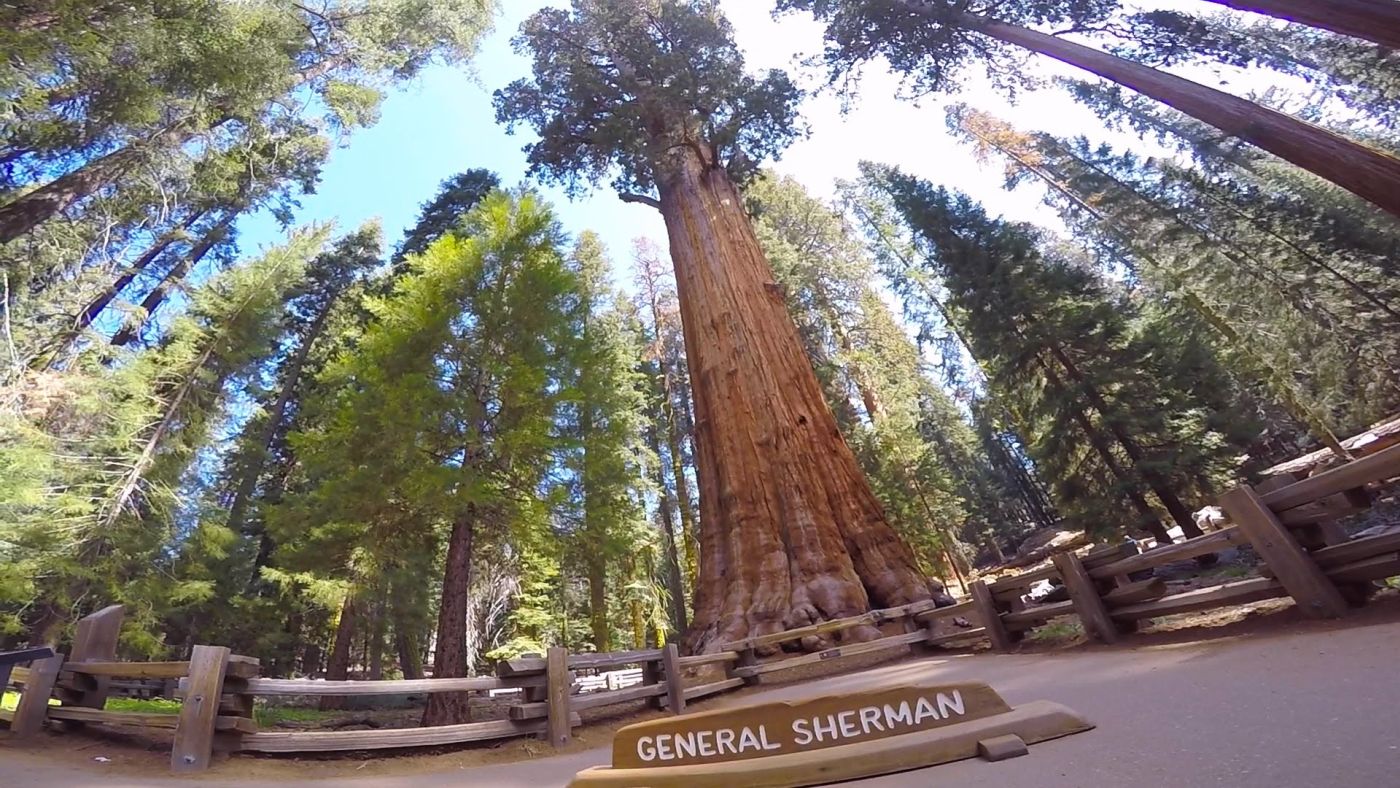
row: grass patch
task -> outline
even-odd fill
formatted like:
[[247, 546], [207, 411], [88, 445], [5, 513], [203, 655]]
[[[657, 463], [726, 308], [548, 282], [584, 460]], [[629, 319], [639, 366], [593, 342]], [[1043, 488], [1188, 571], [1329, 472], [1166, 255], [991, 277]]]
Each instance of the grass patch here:
[[273, 707], [261, 706], [254, 709], [254, 716], [257, 723], [260, 727], [274, 726], [280, 722], [314, 723], [333, 718], [339, 713], [332, 711], [322, 711], [318, 709], [291, 707]]
[[178, 714], [181, 706], [180, 701], [160, 698], [152, 699], [140, 699], [120, 697], [108, 697], [105, 706], [106, 711], [130, 713], [159, 714], [173, 715]]
[[1084, 630], [1079, 622], [1071, 620], [1060, 620], [1048, 623], [1027, 633], [1026, 639], [1031, 641], [1040, 643], [1065, 641], [1078, 639], [1084, 635]]

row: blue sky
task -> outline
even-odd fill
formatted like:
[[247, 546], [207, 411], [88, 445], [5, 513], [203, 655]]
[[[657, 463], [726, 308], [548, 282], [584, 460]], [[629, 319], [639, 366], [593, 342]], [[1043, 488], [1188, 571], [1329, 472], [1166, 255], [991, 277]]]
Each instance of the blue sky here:
[[[373, 218], [381, 218], [387, 243], [394, 244], [444, 179], [473, 166], [493, 169], [507, 186], [524, 182], [526, 166], [521, 147], [529, 141], [529, 135], [511, 136], [494, 122], [491, 91], [529, 73], [529, 62], [511, 50], [510, 41], [522, 20], [547, 3], [536, 0], [506, 0], [504, 13], [470, 69], [434, 66], [386, 98], [378, 125], [354, 133], [346, 145], [332, 152], [316, 194], [302, 198], [297, 223], [334, 221], [344, 233]], [[861, 158], [892, 163], [931, 180], [967, 191], [997, 213], [1054, 226], [1057, 219], [1039, 203], [1040, 191], [1031, 187], [1005, 193], [999, 168], [979, 165], [944, 129], [943, 106], [949, 101], [966, 101], [1026, 127], [1064, 135], [1084, 134], [1143, 149], [1141, 141], [1104, 131], [1096, 118], [1055, 89], [1026, 94], [1014, 105], [985, 85], [974, 68], [961, 95], [915, 102], [899, 98], [899, 81], [878, 67], [867, 70], [857, 107], [844, 114], [837, 96], [819, 92], [801, 108], [812, 135], [792, 146], [773, 168], [797, 179], [818, 195], [831, 195], [835, 179], [854, 179]], [[821, 48], [821, 28], [807, 16], [770, 17], [771, 1], [723, 0], [751, 69], [787, 68], [808, 88], [819, 88], [821, 75], [798, 67], [796, 60]], [[619, 282], [631, 280], [628, 262], [632, 239], [642, 235], [666, 245], [660, 214], [645, 206], [622, 203], [605, 187], [577, 200], [569, 200], [559, 189], [540, 187], [552, 200], [569, 233], [591, 229], [601, 234], [617, 265]], [[244, 254], [283, 237], [271, 217], [260, 215], [245, 220], [240, 228]], [[1035, 58], [1033, 68], [1045, 77], [1083, 74], [1043, 58]], [[1142, 5], [1199, 9], [1199, 0], [1157, 0]]]

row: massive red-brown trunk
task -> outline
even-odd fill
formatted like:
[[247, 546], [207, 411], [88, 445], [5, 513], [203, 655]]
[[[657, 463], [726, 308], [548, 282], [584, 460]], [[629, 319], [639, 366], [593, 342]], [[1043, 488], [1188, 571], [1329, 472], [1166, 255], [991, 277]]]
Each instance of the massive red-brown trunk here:
[[[444, 572], [433, 673], [433, 678], [460, 678], [467, 676], [467, 622], [470, 599], [471, 569], [475, 530], [475, 507], [468, 505], [466, 513], [455, 522], [450, 536]], [[423, 726], [436, 726], [467, 723], [470, 719], [469, 693], [437, 693], [430, 695], [423, 719]]]
[[[1226, 133], [1253, 144], [1350, 191], [1393, 214], [1400, 217], [1400, 159], [1256, 103], [1144, 65], [1061, 38], [964, 12], [956, 16], [956, 23], [999, 40], [1037, 52], [1101, 76], [1168, 105]], [[934, 7], [907, 0], [905, 5], [938, 21]]]
[[[873, 605], [898, 605], [931, 598], [930, 582], [919, 573], [912, 553], [889, 524], [831, 414], [737, 191], [725, 171], [702, 162], [693, 149], [678, 153], [660, 185], [661, 209], [667, 226], [676, 273], [695, 408], [695, 437], [700, 495], [700, 575], [690, 642], [696, 650], [714, 650], [723, 643], [865, 612]], [[871, 627], [847, 633], [858, 640], [877, 635]]]
[[1236, 9], [1270, 16], [1327, 30], [1344, 35], [1368, 40], [1392, 49], [1400, 49], [1400, 3], [1393, 0], [1205, 0]]

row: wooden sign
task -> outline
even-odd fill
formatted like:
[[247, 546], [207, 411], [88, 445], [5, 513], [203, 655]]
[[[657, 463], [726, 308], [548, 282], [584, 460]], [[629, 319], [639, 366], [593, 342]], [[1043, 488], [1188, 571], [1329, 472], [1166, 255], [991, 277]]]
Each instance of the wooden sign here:
[[629, 726], [618, 733], [614, 739], [613, 768], [618, 770], [722, 763], [813, 751], [921, 732], [1011, 712], [1010, 708], [988, 685], [976, 683], [945, 685], [916, 685], [683, 716]]

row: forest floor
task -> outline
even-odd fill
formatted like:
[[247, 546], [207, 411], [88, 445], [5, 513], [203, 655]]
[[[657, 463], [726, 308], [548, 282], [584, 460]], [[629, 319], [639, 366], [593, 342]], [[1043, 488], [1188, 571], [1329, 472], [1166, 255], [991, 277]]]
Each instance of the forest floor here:
[[[969, 762], [939, 767], [938, 775], [966, 785], [1086, 786], [1090, 785], [1381, 786], [1400, 769], [1400, 743], [1393, 734], [1400, 702], [1400, 682], [1394, 681], [1394, 657], [1400, 650], [1400, 592], [1387, 591], [1366, 608], [1341, 622], [1305, 622], [1289, 604], [1263, 603], [1158, 626], [1112, 647], [1030, 642], [1018, 654], [857, 660], [785, 672], [764, 685], [692, 705], [701, 710], [923, 679], [988, 681], [1014, 704], [1043, 698], [1065, 703], [1100, 725], [1095, 732], [1033, 747], [1032, 757], [997, 765]], [[206, 777], [184, 782], [168, 778], [168, 744], [117, 733], [49, 734], [21, 749], [0, 738], [3, 784], [15, 788], [62, 785], [119, 788], [145, 786], [289, 784], [312, 780], [328, 785], [428, 788], [462, 784], [540, 788], [564, 784], [577, 769], [606, 762], [612, 733], [625, 724], [658, 717], [662, 712], [620, 707], [575, 733], [575, 743], [559, 753], [534, 740], [397, 754], [371, 753], [333, 758], [221, 756]], [[898, 776], [860, 784], [903, 786]], [[909, 784], [927, 784], [927, 777], [908, 776]]]

